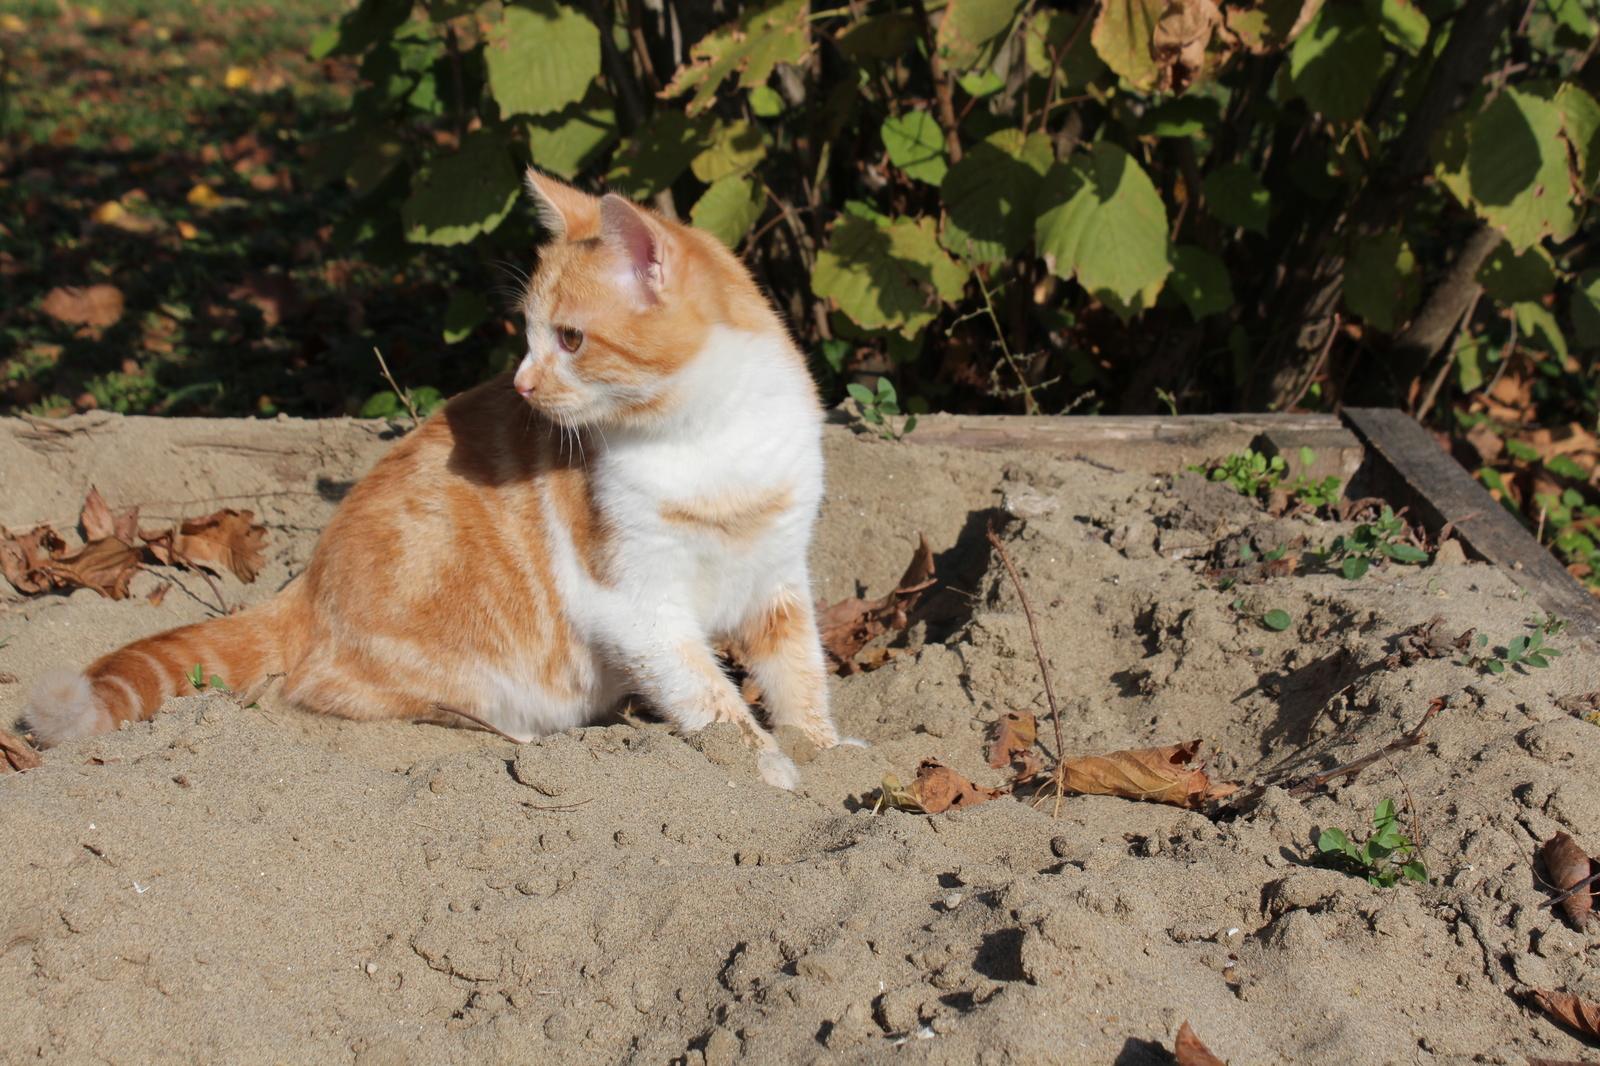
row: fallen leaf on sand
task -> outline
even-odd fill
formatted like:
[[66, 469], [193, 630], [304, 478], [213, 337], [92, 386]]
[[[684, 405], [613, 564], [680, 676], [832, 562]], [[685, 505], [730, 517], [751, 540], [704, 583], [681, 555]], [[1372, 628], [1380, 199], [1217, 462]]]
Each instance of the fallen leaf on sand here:
[[909, 789], [926, 813], [934, 814], [966, 808], [1006, 794], [1006, 790], [989, 790], [975, 785], [953, 770], [932, 759], [926, 759], [919, 766], [916, 779]]
[[1011, 712], [1001, 716], [996, 735], [990, 749], [989, 766], [998, 769], [1008, 766], [1032, 746], [1037, 736], [1037, 723], [1032, 712]]
[[86, 543], [113, 538], [132, 546], [136, 541], [139, 507], [132, 508], [120, 516], [114, 517], [95, 487], [92, 486], [85, 500], [80, 518]]
[[926, 759], [919, 765], [915, 782], [904, 788], [894, 774], [885, 775], [877, 802], [878, 807], [890, 807], [912, 813], [934, 814], [961, 809], [1007, 794], [1006, 790], [991, 790], [976, 786], [956, 772], [932, 759]]
[[1457, 655], [1469, 651], [1477, 629], [1471, 628], [1453, 639], [1441, 629], [1445, 621], [1443, 614], [1436, 614], [1427, 622], [1414, 626], [1396, 639], [1396, 651], [1385, 660], [1385, 666], [1390, 669], [1413, 665], [1424, 660]]
[[1595, 1066], [1595, 1064], [1579, 1060], [1557, 1060], [1529, 1057], [1527, 1061], [1528, 1066]]
[[90, 588], [114, 600], [126, 598], [132, 575], [141, 568], [139, 549], [115, 537], [92, 541], [73, 552], [53, 556], [44, 571], [61, 587]]
[[1600, 1006], [1567, 993], [1539, 990], [1534, 990], [1534, 998], [1540, 1008], [1557, 1020], [1591, 1038], [1600, 1038]]
[[224, 509], [204, 518], [184, 521], [175, 529], [139, 533], [154, 556], [162, 563], [204, 567], [219, 574], [229, 570], [244, 583], [253, 582], [265, 562], [263, 549], [267, 527], [254, 522], [254, 512]]
[[1228, 1066], [1225, 1062], [1210, 1051], [1194, 1033], [1189, 1023], [1185, 1021], [1180, 1028], [1174, 1041], [1174, 1055], [1178, 1066]]
[[850, 675], [861, 669], [853, 659], [868, 642], [890, 629], [903, 629], [908, 625], [907, 614], [915, 605], [921, 592], [933, 584], [935, 569], [931, 548], [925, 536], [921, 536], [919, 545], [895, 589], [882, 599], [874, 601], [849, 598], [827, 607], [818, 607], [817, 620], [823, 646], [829, 657], [829, 672]]
[[86, 288], [58, 287], [49, 291], [40, 305], [40, 310], [48, 316], [66, 324], [105, 327], [115, 324], [123, 315], [124, 299], [119, 289], [109, 284], [98, 284]]
[[33, 594], [47, 591], [57, 586], [46, 570], [52, 556], [65, 550], [65, 542], [50, 526], [38, 526], [27, 533], [13, 536], [0, 526], [0, 572], [20, 593]]
[[[1541, 853], [1551, 880], [1558, 889], [1564, 892], [1591, 875], [1591, 858], [1566, 832], [1559, 832], [1544, 844]], [[1586, 886], [1567, 898], [1561, 904], [1573, 926], [1580, 931], [1584, 930], [1592, 909], [1592, 889]]]
[[0, 728], [0, 772], [28, 770], [42, 766], [42, 757], [20, 738], [6, 730]]
[[1195, 757], [1201, 741], [1197, 739], [1183, 744], [1112, 752], [1105, 755], [1087, 756], [1065, 760], [1057, 770], [1064, 791], [1082, 794], [1109, 795], [1169, 804], [1197, 810], [1210, 800], [1223, 798], [1238, 790], [1240, 786], [1228, 783], [1212, 783], [1202, 768], [1187, 768]]

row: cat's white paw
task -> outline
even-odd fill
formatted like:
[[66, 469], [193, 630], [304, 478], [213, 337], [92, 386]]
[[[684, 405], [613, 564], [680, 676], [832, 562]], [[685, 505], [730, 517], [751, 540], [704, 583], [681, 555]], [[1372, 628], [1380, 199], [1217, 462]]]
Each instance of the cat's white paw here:
[[760, 774], [764, 781], [770, 785], [784, 790], [793, 791], [798, 787], [800, 776], [797, 768], [789, 756], [779, 753], [767, 753], [759, 756], [757, 761]]

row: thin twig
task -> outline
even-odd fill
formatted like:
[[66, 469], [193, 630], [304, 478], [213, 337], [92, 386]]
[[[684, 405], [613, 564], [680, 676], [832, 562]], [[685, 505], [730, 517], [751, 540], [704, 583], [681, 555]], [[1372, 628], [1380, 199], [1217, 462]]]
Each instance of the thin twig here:
[[378, 359], [383, 376], [391, 386], [391, 388], [407, 409], [414, 424], [420, 421], [408, 392], [400, 388], [391, 374], [379, 349], [375, 345], [374, 352]]
[[185, 567], [200, 574], [210, 587], [217, 597], [221, 612], [225, 617], [231, 613], [219, 587], [209, 574], [209, 572], [183, 553], [179, 552], [174, 544], [168, 548], [172, 557]]
[[470, 713], [442, 703], [433, 703], [435, 708], [460, 716], [501, 737], [515, 744], [521, 744], [525, 742], [506, 733], [492, 724]]
[[1290, 795], [1300, 795], [1315, 789], [1338, 777], [1345, 775], [1353, 776], [1389, 753], [1414, 746], [1426, 738], [1421, 730], [1443, 706], [1443, 701], [1436, 701], [1429, 705], [1428, 711], [1411, 731], [1375, 752], [1361, 758], [1323, 772], [1303, 777], [1289, 784], [1286, 790]]
[[1600, 879], [1600, 871], [1579, 881], [1560, 894], [1537, 905], [1537, 909], [1547, 908], [1563, 902]]
[[1061, 759], [1065, 752], [1063, 729], [1060, 712], [1054, 694], [1046, 658], [1038, 632], [1036, 619], [1028, 597], [1019, 575], [1006, 549], [995, 533], [991, 521], [987, 527], [987, 538], [996, 550], [1007, 570], [1017, 590], [1027, 618], [1053, 721], [1057, 746], [1057, 760]]

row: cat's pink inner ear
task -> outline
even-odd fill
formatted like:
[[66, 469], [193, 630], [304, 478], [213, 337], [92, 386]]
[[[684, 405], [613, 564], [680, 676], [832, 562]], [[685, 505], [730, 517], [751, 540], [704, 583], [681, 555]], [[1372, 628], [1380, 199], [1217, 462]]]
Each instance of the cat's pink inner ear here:
[[555, 240], [576, 241], [589, 239], [598, 235], [600, 226], [599, 199], [529, 167], [525, 176], [526, 184], [542, 228]]
[[662, 225], [623, 196], [612, 193], [602, 199], [600, 205], [602, 239], [620, 255], [630, 277], [653, 302], [661, 296], [666, 279], [667, 233]]

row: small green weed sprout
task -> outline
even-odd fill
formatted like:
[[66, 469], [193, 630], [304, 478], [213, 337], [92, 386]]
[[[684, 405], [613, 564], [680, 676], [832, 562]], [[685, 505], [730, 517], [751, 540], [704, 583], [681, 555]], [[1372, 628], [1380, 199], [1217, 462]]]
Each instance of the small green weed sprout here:
[[901, 414], [897, 393], [892, 383], [885, 378], [879, 377], [876, 393], [855, 382], [847, 386], [848, 393], [861, 404], [863, 417], [868, 423], [877, 426], [880, 437], [887, 440], [897, 440], [915, 429], [918, 413], [925, 413], [926, 407], [920, 396], [907, 403], [913, 409], [897, 432], [889, 420]]
[[[1488, 654], [1476, 654], [1464, 656], [1460, 665], [1479, 668], [1493, 674], [1502, 674], [1510, 667], [1530, 667], [1542, 669], [1550, 667], [1550, 659], [1559, 657], [1563, 654], [1560, 650], [1544, 645], [1545, 630], [1537, 628], [1531, 636], [1520, 636], [1510, 641], [1503, 653], [1497, 648]], [[1480, 634], [1477, 639], [1477, 645], [1481, 648], [1487, 647], [1488, 641], [1487, 636]]]
[[220, 691], [232, 691], [220, 676], [212, 674], [208, 681], [202, 664], [197, 663], [184, 675], [196, 690], [202, 690], [208, 688]]
[[[1568, 624], [1568, 620], [1558, 618], [1553, 613], [1547, 616], [1536, 614], [1526, 621], [1529, 626], [1538, 630], [1546, 637], [1557, 636]], [[0, 643], [1, 648], [4, 643]]]
[[1318, 864], [1364, 878], [1372, 885], [1384, 888], [1392, 887], [1403, 878], [1424, 883], [1429, 879], [1424, 862], [1412, 857], [1416, 845], [1398, 830], [1395, 803], [1390, 799], [1385, 799], [1377, 805], [1373, 815], [1374, 831], [1361, 846], [1357, 847], [1343, 830], [1332, 828], [1324, 829], [1317, 840]]
[[[1281, 487], [1291, 497], [1312, 508], [1324, 507], [1338, 498], [1341, 486], [1340, 478], [1330, 475], [1318, 481], [1301, 474], [1292, 484], [1284, 485], [1283, 480], [1287, 473], [1287, 463], [1281, 455], [1269, 457], [1248, 448], [1241, 453], [1225, 457], [1209, 468], [1192, 464], [1188, 469], [1206, 476], [1209, 480], [1230, 483], [1244, 496], [1259, 496]], [[1314, 450], [1303, 446], [1299, 452], [1302, 467], [1309, 469], [1315, 460]]]
[[1406, 524], [1387, 505], [1376, 522], [1359, 524], [1352, 533], [1334, 539], [1330, 546], [1318, 554], [1325, 564], [1334, 556], [1340, 556], [1339, 570], [1348, 580], [1357, 580], [1366, 575], [1373, 561], [1382, 557], [1405, 563], [1427, 563], [1431, 556], [1424, 550], [1413, 545], [1396, 542], [1395, 538], [1404, 534]]

